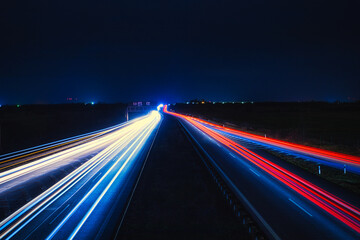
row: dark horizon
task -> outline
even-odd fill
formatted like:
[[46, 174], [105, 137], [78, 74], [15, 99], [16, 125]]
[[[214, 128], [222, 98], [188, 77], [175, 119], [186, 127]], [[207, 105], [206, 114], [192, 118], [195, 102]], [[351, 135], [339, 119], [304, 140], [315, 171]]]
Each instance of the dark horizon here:
[[91, 1], [72, 2], [68, 1], [43, 3], [16, 1], [6, 2], [0, 11], [2, 35], [0, 42], [0, 104], [64, 103], [70, 97], [86, 102], [128, 102], [150, 99], [161, 102], [182, 102], [196, 98], [210, 99], [214, 101], [346, 101], [360, 101], [360, 34], [359, 29], [360, 17], [357, 11], [360, 3], [348, 1], [276, 1], [270, 2], [206, 1], [200, 0], [179, 2], [159, 1], [149, 3], [141, 1], [118, 2], [114, 1], [99, 2]]

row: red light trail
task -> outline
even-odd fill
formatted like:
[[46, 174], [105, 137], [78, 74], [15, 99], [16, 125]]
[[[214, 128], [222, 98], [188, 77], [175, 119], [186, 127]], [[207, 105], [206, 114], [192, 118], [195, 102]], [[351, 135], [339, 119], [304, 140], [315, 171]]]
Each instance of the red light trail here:
[[316, 148], [288, 142], [270, 138], [260, 136], [253, 134], [248, 133], [238, 130], [225, 127], [196, 118], [191, 118], [204, 124], [206, 124], [222, 131], [242, 137], [256, 141], [287, 149], [294, 151], [312, 155], [329, 159], [347, 164], [352, 164], [360, 167], [360, 157], [348, 155], [321, 149]]
[[[209, 128], [203, 125], [206, 124], [212, 126], [218, 127], [229, 132], [235, 132], [243, 134], [247, 134], [240, 131], [222, 127], [218, 125], [214, 124], [195, 118], [167, 111], [167, 106], [164, 107], [164, 112], [183, 119], [189, 122], [208, 135], [234, 151], [238, 154], [258, 167], [290, 188], [342, 222], [360, 234], [360, 210], [339, 198], [324, 190], [304, 179], [292, 173], [272, 162], [241, 146], [237, 143]], [[264, 139], [272, 142], [298, 148], [332, 157], [345, 157], [349, 161], [348, 156], [314, 148], [284, 142], [272, 139]], [[356, 157], [349, 159], [358, 163], [358, 158]], [[261, 137], [251, 134], [248, 135], [254, 137], [261, 139]]]

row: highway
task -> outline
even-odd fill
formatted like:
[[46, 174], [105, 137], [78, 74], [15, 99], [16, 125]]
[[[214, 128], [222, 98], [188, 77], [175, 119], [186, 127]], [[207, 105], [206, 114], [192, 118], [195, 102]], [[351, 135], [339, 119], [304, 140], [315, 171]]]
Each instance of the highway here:
[[216, 125], [206, 121], [168, 111], [166, 105], [162, 111], [178, 118], [184, 128], [202, 151], [206, 154], [209, 160], [235, 194], [242, 202], [252, 216], [269, 238], [274, 239], [360, 239], [360, 214], [358, 198], [344, 195], [340, 195], [324, 182], [309, 174], [295, 170], [290, 166], [279, 159], [272, 158], [265, 154], [260, 155], [261, 151], [254, 151], [240, 141], [236, 141], [236, 138], [249, 139], [266, 145], [291, 151], [295, 154], [302, 154], [313, 158], [317, 158], [330, 163], [337, 161], [341, 164], [346, 163], [357, 168], [358, 158], [319, 150], [298, 145], [290, 146], [283, 142], [273, 142], [267, 139], [255, 139], [253, 135], [247, 136], [242, 132]]
[[[162, 120], [161, 114], [156, 110], [147, 115], [119, 125], [93, 132], [0, 156], [0, 200], [1, 206], [0, 239], [109, 239], [116, 235], [142, 170]], [[265, 234], [271, 239], [360, 239], [360, 214], [358, 197], [348, 193], [343, 193], [341, 189], [307, 172], [300, 170], [263, 150], [267, 148], [334, 167], [349, 166], [349, 171], [357, 172], [360, 158], [298, 145], [250, 134], [202, 120], [168, 111], [165, 104], [163, 111], [171, 118], [177, 118], [186, 132], [204, 154]], [[166, 129], [163, 134], [173, 134]]]
[[[116, 230], [127, 203], [132, 190], [140, 172], [161, 121], [161, 116], [158, 111], [153, 111], [147, 115], [113, 127], [52, 143], [1, 156], [2, 165], [4, 169], [0, 174], [0, 199], [7, 199], [6, 204], [2, 200], [2, 208], [8, 206], [10, 211], [0, 223], [0, 239], [102, 239], [111, 237]], [[25, 192], [25, 196], [13, 194], [19, 192]], [[55, 184], [45, 184], [52, 180]], [[9, 168], [5, 167], [14, 164]], [[32, 191], [37, 193], [32, 195]], [[17, 204], [20, 200], [21, 204]]]

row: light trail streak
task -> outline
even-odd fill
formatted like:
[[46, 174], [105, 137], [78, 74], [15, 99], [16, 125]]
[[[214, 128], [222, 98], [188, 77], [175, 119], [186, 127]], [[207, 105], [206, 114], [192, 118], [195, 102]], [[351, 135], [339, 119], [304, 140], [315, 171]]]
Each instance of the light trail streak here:
[[76, 136], [46, 144], [41, 145], [18, 151], [11, 153], [0, 155], [0, 170], [3, 170], [15, 167], [15, 166], [24, 164], [25, 163], [60, 152], [67, 149], [77, 146], [101, 137], [107, 134], [115, 131], [143, 118], [141, 117], [136, 119], [110, 127], [100, 130]]
[[[60, 197], [67, 191], [86, 176], [92, 170], [99, 165], [106, 159], [110, 158], [111, 154], [115, 151], [117, 145], [123, 146], [124, 142], [124, 139], [128, 137], [131, 132], [132, 128], [131, 128], [128, 133], [124, 135], [117, 141], [87, 162], [82, 166], [67, 176], [55, 185], [45, 192], [21, 208], [13, 214], [6, 219], [0, 223], [0, 231], [16, 220], [18, 218], [25, 214], [27, 214], [23, 219], [18, 222], [23, 221], [33, 213], [45, 205], [45, 207], [40, 211], [38, 211], [37, 215], [48, 206], [53, 202]], [[57, 196], [50, 202], [52, 196]], [[8, 229], [7, 233], [13, 229]], [[35, 210], [31, 208], [35, 206]], [[0, 235], [1, 239], [3, 235]], [[49, 203], [46, 205], [44, 204]], [[31, 209], [33, 210], [29, 211]]]
[[21, 157], [21, 158], [29, 154], [33, 154], [39, 151], [45, 150], [46, 151], [54, 147], [58, 147], [64, 144], [67, 144], [72, 142], [100, 135], [116, 130], [132, 123], [132, 121], [127, 122], [123, 123], [103, 129], [80, 135], [63, 139], [49, 143], [44, 144], [25, 149], [20, 150], [18, 151], [0, 155], [0, 163], [3, 163], [5, 159], [6, 160], [10, 158], [12, 158], [10, 160], [16, 159], [16, 157]]
[[136, 145], [135, 150], [132, 151], [130, 155], [125, 161], [110, 182], [103, 191], [86, 214], [70, 236], [69, 239], [73, 239], [95, 208], [103, 197], [126, 166], [136, 152], [136, 151], [146, 139], [151, 132], [151, 126], [149, 127], [139, 136], [137, 138], [131, 146], [126, 149], [126, 150], [103, 176], [91, 189], [72, 210], [53, 231], [46, 239], [52, 239], [59, 230], [66, 222], [76, 211], [89, 197], [94, 191], [106, 178], [117, 165], [132, 148], [132, 147]]
[[[125, 127], [133, 125], [142, 120], [145, 117], [141, 117], [131, 121], [121, 124], [102, 130], [91, 133], [86, 135], [91, 135], [92, 140], [84, 143], [73, 146], [68, 149], [62, 149], [61, 151], [57, 152], [45, 157], [37, 156], [33, 158], [36, 160], [9, 170], [0, 173], [0, 185], [16, 178], [21, 177], [29, 173], [35, 172], [35, 170], [39, 171], [40, 169], [48, 166], [55, 165], [64, 164], [70, 161], [72, 161], [72, 157], [80, 155], [85, 155], [92, 149], [99, 149], [104, 148], [109, 145], [116, 140], [119, 135], [124, 134], [132, 129], [131, 127], [127, 128]], [[83, 138], [83, 135], [80, 135], [79, 138]], [[102, 137], [98, 137], [100, 133]], [[63, 140], [66, 142], [68, 140]], [[70, 139], [73, 141], [73, 138]]]
[[360, 233], [360, 210], [339, 198], [320, 188], [306, 180], [296, 175], [276, 164], [260, 156], [217, 132], [209, 127], [215, 125], [202, 120], [201, 120], [168, 111], [166, 104], [164, 107], [164, 112], [174, 116], [178, 117], [187, 121], [211, 137], [224, 145], [261, 169], [302, 196], [334, 217], [339, 220], [358, 233]]
[[360, 167], [360, 157], [339, 153], [307, 146], [301, 145], [279, 140], [248, 133], [239, 130], [233, 129], [216, 124], [205, 121], [201, 119], [195, 118], [191, 118], [198, 122], [214, 128], [215, 129], [247, 139], [253, 140], [253, 141], [273, 146], [280, 148], [285, 149], [312, 156], [320, 158], [323, 158], [334, 161], [344, 164], [348, 164]]
[[[22, 207], [5, 219], [0, 224], [0, 239], [8, 239], [15, 237], [33, 221], [37, 218], [41, 217], [45, 210], [57, 202], [61, 198], [66, 197], [66, 201], [62, 203], [62, 206], [87, 185], [94, 184], [91, 189], [86, 191], [81, 200], [77, 202], [76, 206], [68, 209], [63, 209], [61, 213], [69, 211], [64, 218], [61, 218], [60, 224], [54, 225], [52, 232], [48, 237], [49, 239], [55, 236], [59, 230], [63, 228], [68, 219], [72, 217], [76, 211], [76, 216], [84, 214], [84, 216], [71, 233], [72, 238], [84, 227], [87, 220], [95, 209], [98, 211], [104, 207], [100, 204], [107, 204], [102, 199], [109, 194], [109, 188], [120, 187], [125, 187], [126, 181], [119, 181], [119, 175], [125, 178], [137, 161], [137, 156], [153, 131], [159, 123], [161, 119], [161, 115], [157, 112], [153, 112], [144, 117], [140, 118], [115, 131], [113, 131], [100, 138], [54, 155], [38, 160], [3, 173], [0, 177], [0, 182], [4, 182], [21, 177], [28, 172], [33, 172], [40, 171], [45, 166], [68, 158], [68, 155], [76, 154], [79, 152], [86, 152], [99, 145], [108, 145], [102, 151], [34, 199]], [[91, 208], [86, 211], [80, 209], [85, 201], [92, 202]], [[102, 169], [106, 169], [99, 180], [90, 181], [99, 177]], [[47, 220], [53, 224], [55, 220], [47, 216], [43, 223]], [[95, 195], [95, 190], [103, 192], [99, 196]], [[54, 215], [57, 219], [60, 215]]]
[[[151, 126], [130, 146], [127, 150], [119, 159], [122, 159], [125, 155], [130, 149], [132, 147], [136, 144], [135, 148], [128, 158], [126, 160], [119, 170], [118, 170], [116, 174], [112, 179], [110, 183], [109, 183], [101, 194], [97, 199], [90, 209], [86, 214], [70, 236], [69, 239], [73, 239], [88, 218], [95, 208], [103, 198], [115, 181], [129, 162], [137, 151], [139, 149], [150, 134], [152, 130]], [[82, 200], [81, 203], [84, 201], [97, 186], [96, 184]], [[98, 184], [101, 182], [110, 171], [110, 169], [107, 174], [106, 174], [99, 180]], [[51, 239], [51, 235], [46, 239]]]
[[131, 131], [132, 128], [124, 128], [115, 133], [110, 134], [102, 138], [71, 148], [49, 156], [29, 163], [9, 170], [5, 172], [0, 173], [0, 185], [6, 182], [25, 175], [25, 174], [40, 170], [40, 169], [50, 165], [55, 164], [59, 162], [63, 163], [72, 156], [82, 153], [85, 153], [96, 147], [105, 146], [112, 142], [116, 139], [119, 134], [126, 134], [126, 131]]

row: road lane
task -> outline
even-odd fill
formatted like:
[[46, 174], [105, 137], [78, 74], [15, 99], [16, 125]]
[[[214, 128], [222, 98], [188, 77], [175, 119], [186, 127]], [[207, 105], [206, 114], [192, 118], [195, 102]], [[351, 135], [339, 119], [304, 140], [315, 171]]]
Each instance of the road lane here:
[[[346, 208], [344, 209], [336, 203], [337, 199], [332, 200], [322, 199], [325, 195], [327, 198], [328, 193], [324, 193], [315, 186], [311, 186], [307, 185], [285, 174], [286, 170], [278, 167], [271, 167], [271, 163], [266, 163], [266, 159], [261, 159], [248, 150], [221, 135], [216, 135], [216, 132], [197, 122], [191, 120], [191, 118], [175, 115], [180, 118], [184, 125], [223, 172], [224, 171], [238, 192], [242, 194], [261, 215], [261, 216], [271, 228], [268, 232], [274, 231], [278, 237], [286, 239], [358, 239], [359, 214], [358, 209], [345, 203]], [[219, 141], [224, 145], [219, 148]], [[238, 156], [235, 159], [232, 155]], [[316, 195], [320, 193], [324, 195]], [[347, 211], [350, 211], [349, 216]]]
[[[126, 202], [133, 183], [136, 178], [143, 161], [142, 149], [146, 151], [149, 145], [149, 139], [154, 136], [154, 132], [162, 118], [158, 112], [153, 112], [147, 116], [137, 121], [120, 130], [113, 137], [115, 141], [50, 188], [15, 212], [0, 223], [0, 239], [20, 238], [43, 239], [84, 238], [93, 238], [98, 235], [102, 235], [107, 228], [114, 227], [115, 223], [105, 224], [113, 212], [119, 212]], [[114, 203], [118, 209], [114, 210]]]
[[147, 162], [124, 219], [123, 223], [120, 228], [116, 239], [189, 239], [226, 239], [230, 240], [241, 239], [250, 239], [247, 228], [242, 227], [241, 220], [237, 218], [227, 203], [207, 168], [187, 137], [178, 121], [171, 116], [164, 116], [164, 119]]

